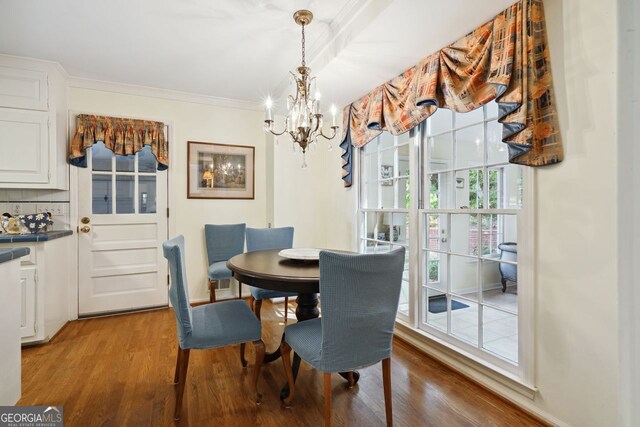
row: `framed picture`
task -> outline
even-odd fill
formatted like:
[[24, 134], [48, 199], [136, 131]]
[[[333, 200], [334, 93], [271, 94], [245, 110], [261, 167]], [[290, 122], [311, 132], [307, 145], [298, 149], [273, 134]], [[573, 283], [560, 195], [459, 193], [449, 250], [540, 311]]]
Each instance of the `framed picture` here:
[[382, 181], [381, 184], [383, 186], [392, 186], [394, 182], [390, 179], [394, 177], [394, 169], [393, 165], [381, 165], [381, 169], [380, 174], [381, 180], [389, 180], [387, 181]]
[[188, 141], [188, 163], [187, 198], [192, 199], [254, 199], [255, 173], [255, 148], [250, 146], [231, 145], [211, 143]]
[[464, 178], [456, 178], [456, 188], [464, 188], [465, 181]]

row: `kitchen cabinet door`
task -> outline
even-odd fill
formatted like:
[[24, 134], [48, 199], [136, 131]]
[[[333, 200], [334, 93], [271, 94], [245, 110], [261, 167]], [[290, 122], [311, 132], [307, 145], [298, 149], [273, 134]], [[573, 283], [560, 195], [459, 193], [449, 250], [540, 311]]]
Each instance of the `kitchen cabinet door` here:
[[24, 338], [31, 337], [36, 335], [36, 268], [21, 268], [21, 323], [21, 337]]
[[40, 111], [18, 110], [0, 108], [0, 183], [19, 183], [44, 184], [48, 183], [50, 175], [49, 162], [49, 113]]

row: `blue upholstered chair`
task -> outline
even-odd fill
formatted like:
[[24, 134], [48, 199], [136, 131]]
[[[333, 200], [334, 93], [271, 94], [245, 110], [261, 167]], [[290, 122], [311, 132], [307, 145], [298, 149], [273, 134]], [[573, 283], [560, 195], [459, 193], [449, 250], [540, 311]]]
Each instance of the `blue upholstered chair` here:
[[[246, 228], [246, 235], [247, 252], [272, 249], [283, 249], [292, 248], [293, 243], [294, 231], [294, 227], [281, 227], [277, 228]], [[249, 286], [251, 297], [250, 304], [259, 320], [262, 302], [265, 299], [285, 297], [285, 323], [288, 318], [288, 297], [297, 297], [297, 293], [269, 290]]]
[[[256, 395], [256, 400], [259, 404], [261, 395], [257, 392], [257, 384], [265, 352], [265, 347], [261, 337], [261, 325], [244, 301], [238, 300], [226, 301], [214, 304], [209, 304], [191, 307], [189, 299], [185, 261], [184, 236], [179, 236], [163, 243], [163, 249], [164, 257], [168, 260], [171, 278], [171, 286], [169, 290], [170, 300], [176, 317], [179, 346], [174, 381], [177, 385], [174, 418], [179, 420], [186, 379], [189, 357], [191, 349], [210, 349], [237, 344], [241, 344], [241, 355], [244, 351], [245, 342], [253, 342], [256, 352], [256, 358], [253, 376], [253, 384]], [[242, 366], [247, 366], [245, 361]]]
[[[205, 237], [209, 266], [208, 271], [210, 295], [210, 302], [216, 302], [215, 290], [218, 281], [232, 278], [232, 271], [226, 267], [226, 262], [232, 257], [244, 252], [246, 224], [227, 224], [221, 225], [205, 224]], [[242, 297], [241, 289], [243, 285], [239, 284], [239, 298]]]
[[[290, 393], [283, 403], [291, 405], [294, 395], [294, 383], [290, 355], [291, 349], [310, 365], [324, 373], [325, 410], [324, 414], [325, 426], [331, 426], [331, 372], [350, 372], [382, 361], [383, 379], [387, 425], [392, 426], [392, 412], [390, 370], [390, 361], [395, 318], [398, 306], [404, 265], [405, 249], [400, 248], [390, 252], [381, 254], [342, 254], [325, 251], [320, 252], [320, 292], [322, 296], [322, 317], [297, 323], [286, 327], [281, 349], [282, 358], [289, 385]], [[353, 385], [353, 375], [349, 374], [349, 386]]]
[[[502, 292], [506, 292], [507, 285], [507, 281], [511, 281], [517, 284], [517, 265], [501, 262], [499, 265], [499, 270], [501, 274]], [[517, 243], [513, 242], [505, 242], [498, 245], [500, 252], [500, 260], [502, 261], [517, 262]]]

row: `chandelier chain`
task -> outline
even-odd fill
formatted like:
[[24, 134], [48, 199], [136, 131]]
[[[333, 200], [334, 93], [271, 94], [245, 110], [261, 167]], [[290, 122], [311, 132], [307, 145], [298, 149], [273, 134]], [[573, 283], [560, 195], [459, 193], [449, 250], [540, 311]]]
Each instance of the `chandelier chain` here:
[[302, 23], [302, 67], [304, 67], [306, 66], [305, 57], [305, 25], [306, 24]]

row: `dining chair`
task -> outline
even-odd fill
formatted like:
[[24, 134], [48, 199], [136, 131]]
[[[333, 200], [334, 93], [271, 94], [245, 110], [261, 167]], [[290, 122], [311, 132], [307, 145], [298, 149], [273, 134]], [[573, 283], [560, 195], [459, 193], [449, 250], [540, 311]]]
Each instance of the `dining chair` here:
[[[224, 301], [214, 304], [207, 304], [194, 307], [190, 306], [185, 263], [184, 237], [180, 235], [163, 243], [163, 253], [169, 264], [171, 279], [171, 285], [169, 291], [170, 300], [176, 317], [178, 338], [179, 343], [174, 381], [177, 385], [174, 418], [178, 420], [180, 416], [190, 354], [190, 349], [212, 349], [235, 344], [241, 344], [241, 353], [244, 353], [244, 346], [246, 342], [252, 342], [255, 348], [256, 357], [253, 375], [253, 387], [255, 394], [256, 403], [260, 403], [261, 395], [258, 391], [257, 386], [260, 372], [265, 352], [265, 346], [261, 338], [261, 325], [243, 300]], [[246, 363], [242, 357], [244, 367]]]
[[[247, 252], [274, 249], [288, 249], [293, 247], [294, 227], [280, 227], [276, 228], [246, 228], [246, 238]], [[257, 318], [261, 318], [260, 314], [262, 301], [266, 299], [285, 297], [285, 324], [288, 319], [288, 301], [289, 297], [297, 297], [297, 293], [293, 292], [277, 291], [248, 286], [251, 294], [250, 304]]]
[[406, 250], [402, 247], [387, 253], [375, 254], [346, 254], [324, 251], [320, 252], [320, 292], [322, 296], [322, 317], [286, 326], [284, 338], [280, 346], [283, 363], [289, 386], [289, 396], [283, 400], [286, 406], [291, 406], [294, 396], [294, 383], [290, 355], [292, 350], [311, 366], [324, 373], [324, 393], [325, 403], [324, 416], [325, 426], [331, 426], [331, 372], [349, 372], [349, 387], [354, 385], [353, 371], [382, 361], [383, 381], [387, 426], [393, 426], [392, 409], [390, 363], [394, 325], [399, 301]]
[[[241, 223], [239, 224], [224, 224], [220, 225], [210, 224], [205, 224], [205, 237], [209, 267], [208, 271], [210, 298], [210, 302], [215, 302], [216, 298], [215, 291], [217, 284], [220, 280], [231, 279], [233, 275], [232, 271], [226, 266], [226, 262], [234, 256], [243, 253], [245, 242], [245, 234], [246, 224]], [[242, 284], [239, 282], [239, 298], [242, 299]]]

